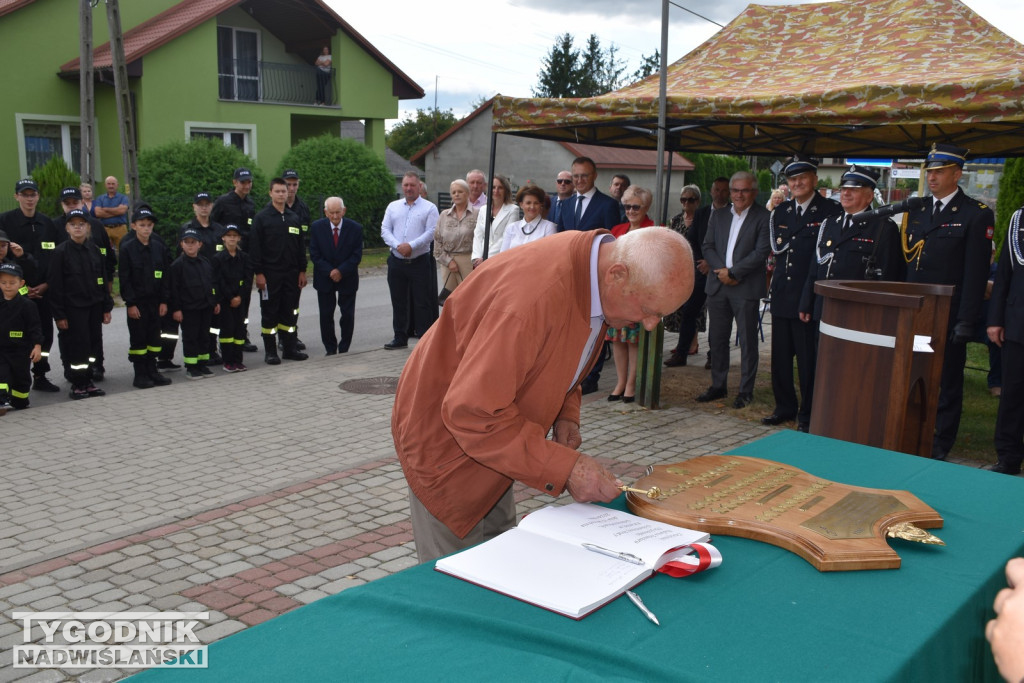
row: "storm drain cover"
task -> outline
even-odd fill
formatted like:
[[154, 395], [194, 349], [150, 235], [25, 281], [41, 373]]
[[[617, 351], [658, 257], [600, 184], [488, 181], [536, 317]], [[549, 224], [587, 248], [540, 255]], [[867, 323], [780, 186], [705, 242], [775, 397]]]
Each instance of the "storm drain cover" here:
[[395, 394], [399, 378], [397, 377], [373, 377], [349, 380], [340, 384], [339, 387], [342, 391], [359, 394], [380, 395], [384, 395]]

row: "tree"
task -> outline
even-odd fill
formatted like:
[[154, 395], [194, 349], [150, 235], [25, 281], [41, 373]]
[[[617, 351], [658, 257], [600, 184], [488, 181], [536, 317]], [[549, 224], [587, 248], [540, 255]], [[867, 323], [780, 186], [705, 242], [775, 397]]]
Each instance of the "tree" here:
[[1005, 240], [1010, 220], [1014, 212], [1024, 204], [1024, 158], [1007, 158], [1004, 165], [1003, 173], [1000, 179], [998, 199], [996, 209], [995, 240], [997, 247], [1001, 248]]
[[457, 120], [451, 109], [445, 110], [432, 108], [427, 110], [417, 109], [415, 118], [408, 116], [393, 127], [386, 136], [385, 141], [387, 146], [401, 156], [407, 159], [432, 142], [456, 124]]
[[288, 151], [282, 159], [277, 170], [278, 176], [287, 168], [297, 169], [301, 179], [299, 193], [310, 207], [313, 218], [321, 216], [324, 199], [330, 196], [340, 196], [346, 204], [346, 217], [361, 224], [364, 229], [364, 243], [373, 246], [383, 245], [379, 228], [387, 205], [395, 197], [395, 181], [385, 163], [373, 150], [354, 140], [324, 135], [303, 140]]
[[652, 55], [642, 55], [640, 67], [630, 76], [630, 82], [636, 82], [642, 80], [660, 71], [660, 50], [656, 49]]
[[534, 96], [559, 98], [566, 97], [577, 97], [579, 61], [581, 53], [573, 47], [573, 37], [569, 32], [557, 37], [555, 44], [544, 59], [542, 68], [538, 75], [538, 88], [533, 90]]
[[267, 200], [267, 183], [265, 174], [256, 165], [253, 159], [233, 146], [226, 146], [219, 140], [203, 138], [176, 142], [144, 149], [139, 153], [139, 201], [150, 205], [157, 217], [156, 231], [171, 245], [178, 244], [177, 234], [180, 226], [194, 217], [192, 203], [196, 192], [205, 191], [215, 197], [230, 190], [233, 171], [239, 167], [249, 168], [253, 174], [252, 198], [260, 209]]
[[695, 169], [687, 174], [687, 182], [695, 184], [702, 190], [702, 203], [710, 203], [710, 190], [712, 182], [719, 177], [729, 178], [737, 171], [750, 171], [749, 166], [745, 160], [739, 157], [713, 154], [696, 153], [685, 155], [695, 164]]
[[34, 169], [31, 174], [39, 188], [40, 199], [37, 206], [37, 210], [51, 217], [61, 216], [64, 212], [59, 198], [64, 187], [78, 187], [80, 183], [79, 174], [73, 171], [60, 156], [53, 156], [47, 163]]

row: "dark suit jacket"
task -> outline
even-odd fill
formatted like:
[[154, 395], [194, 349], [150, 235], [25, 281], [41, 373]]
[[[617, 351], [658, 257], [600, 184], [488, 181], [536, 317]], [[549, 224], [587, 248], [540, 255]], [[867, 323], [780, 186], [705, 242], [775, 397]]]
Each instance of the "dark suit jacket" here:
[[1003, 327], [1005, 339], [1024, 345], [1024, 290], [1024, 267], [1014, 262], [1012, 241], [1024, 242], [1022, 236], [1014, 234], [1011, 229], [1007, 235], [998, 264], [989, 305], [988, 326]]
[[[763, 298], [766, 294], [766, 261], [770, 251], [768, 210], [755, 202], [749, 209], [743, 221], [733, 252], [733, 265], [730, 271], [739, 284], [731, 287], [732, 292], [749, 299]], [[709, 296], [717, 294], [724, 286], [712, 272], [725, 266], [732, 215], [731, 206], [712, 211], [703, 245], [703, 255], [710, 268], [705, 290]]]
[[808, 274], [812, 267], [817, 267], [815, 247], [822, 222], [829, 217], [843, 214], [842, 208], [837, 202], [815, 194], [803, 216], [797, 216], [797, 203], [792, 199], [782, 202], [771, 214], [770, 236], [773, 250], [777, 250], [774, 271], [771, 282], [771, 312], [773, 316], [794, 319], [798, 318], [800, 304]]
[[575, 220], [575, 211], [577, 199], [575, 194], [562, 202], [558, 223], [559, 232], [570, 230], [579, 230], [610, 229], [621, 222], [619, 218], [619, 203], [613, 198], [595, 189], [595, 194], [589, 201], [578, 225]]
[[[338, 247], [334, 247], [332, 228], [329, 219], [322, 218], [313, 222], [310, 228], [310, 240], [309, 253], [314, 265], [313, 285], [316, 290], [328, 291], [333, 290], [355, 292], [358, 288], [358, 266], [361, 260], [363, 244], [363, 229], [360, 224], [347, 218], [343, 218], [339, 235]], [[336, 284], [329, 277], [331, 270], [337, 268], [342, 274], [342, 280]]]

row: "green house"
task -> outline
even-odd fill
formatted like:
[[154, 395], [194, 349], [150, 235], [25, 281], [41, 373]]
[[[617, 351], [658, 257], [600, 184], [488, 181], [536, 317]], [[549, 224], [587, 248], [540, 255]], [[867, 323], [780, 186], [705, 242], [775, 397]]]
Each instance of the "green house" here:
[[[123, 0], [119, 3], [138, 149], [196, 137], [216, 137], [249, 153], [263, 169], [272, 170], [291, 146], [307, 137], [325, 134], [339, 135], [342, 121], [361, 121], [365, 127], [365, 144], [385, 157], [385, 119], [398, 117], [398, 100], [423, 98], [423, 90], [321, 0]], [[0, 209], [12, 202], [14, 182], [54, 156], [62, 156], [74, 170], [80, 170], [79, 0], [0, 0], [0, 63], [5, 65], [4, 96], [0, 101], [0, 160]], [[102, 1], [93, 9], [97, 175], [124, 178], [112, 72], [106, 5]], [[333, 68], [327, 74], [314, 65], [326, 45], [330, 50]]]

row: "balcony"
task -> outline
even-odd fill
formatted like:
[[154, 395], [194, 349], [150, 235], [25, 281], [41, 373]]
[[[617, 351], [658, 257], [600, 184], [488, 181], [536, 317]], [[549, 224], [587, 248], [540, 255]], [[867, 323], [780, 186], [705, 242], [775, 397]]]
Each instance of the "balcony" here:
[[221, 60], [219, 66], [219, 96], [220, 100], [303, 105], [323, 104], [327, 106], [337, 106], [334, 90], [335, 72], [334, 68], [328, 73], [315, 66], [298, 65], [238, 59], [240, 60]]

